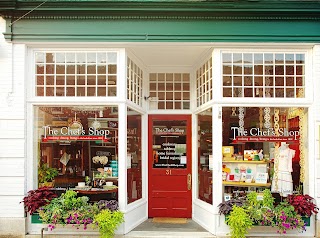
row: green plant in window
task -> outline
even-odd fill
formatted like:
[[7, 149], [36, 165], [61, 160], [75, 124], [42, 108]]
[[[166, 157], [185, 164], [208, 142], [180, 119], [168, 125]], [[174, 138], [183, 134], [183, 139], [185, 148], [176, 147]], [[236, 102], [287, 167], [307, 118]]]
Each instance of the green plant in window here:
[[42, 164], [38, 167], [38, 179], [39, 185], [42, 184], [45, 186], [46, 186], [50, 185], [48, 183], [52, 182], [54, 179], [58, 174], [58, 170], [56, 168], [48, 167], [50, 166], [46, 163]]

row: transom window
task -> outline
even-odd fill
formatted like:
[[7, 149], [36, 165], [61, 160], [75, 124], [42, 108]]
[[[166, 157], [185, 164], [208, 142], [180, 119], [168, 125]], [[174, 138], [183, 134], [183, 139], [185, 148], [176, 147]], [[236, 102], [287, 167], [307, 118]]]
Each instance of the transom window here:
[[127, 99], [140, 106], [142, 106], [142, 88], [143, 72], [129, 57], [127, 60]]
[[117, 95], [116, 88], [117, 90], [117, 52], [44, 52], [35, 52], [35, 78], [36, 82], [35, 95], [42, 97], [92, 97], [115, 96]]
[[207, 62], [200, 67], [196, 72], [197, 82], [197, 106], [200, 106], [209, 101], [212, 100], [212, 58], [210, 58]]
[[149, 75], [150, 79], [149, 89], [150, 95], [150, 109], [190, 109], [190, 73], [152, 73]]
[[222, 66], [223, 88], [223, 97], [260, 97], [283, 98], [298, 98], [305, 97], [304, 91], [305, 89], [305, 54], [301, 53], [222, 53]]

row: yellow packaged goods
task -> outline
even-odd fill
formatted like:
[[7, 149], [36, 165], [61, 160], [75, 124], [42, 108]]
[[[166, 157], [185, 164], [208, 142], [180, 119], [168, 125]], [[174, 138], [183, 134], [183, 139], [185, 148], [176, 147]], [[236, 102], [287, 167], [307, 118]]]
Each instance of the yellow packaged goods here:
[[232, 146], [223, 146], [222, 149], [223, 160], [226, 161], [235, 160], [234, 153], [234, 147]]

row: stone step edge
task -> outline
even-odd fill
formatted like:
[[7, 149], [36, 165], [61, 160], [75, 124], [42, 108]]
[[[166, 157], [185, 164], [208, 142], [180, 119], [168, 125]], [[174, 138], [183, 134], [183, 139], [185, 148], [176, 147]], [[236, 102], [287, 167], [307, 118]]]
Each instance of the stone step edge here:
[[172, 231], [132, 231], [127, 234], [124, 237], [128, 238], [133, 237], [140, 237], [138, 238], [145, 237], [191, 237], [195, 238], [195, 237], [199, 238], [206, 237], [212, 238], [217, 237], [208, 232], [190, 232]]

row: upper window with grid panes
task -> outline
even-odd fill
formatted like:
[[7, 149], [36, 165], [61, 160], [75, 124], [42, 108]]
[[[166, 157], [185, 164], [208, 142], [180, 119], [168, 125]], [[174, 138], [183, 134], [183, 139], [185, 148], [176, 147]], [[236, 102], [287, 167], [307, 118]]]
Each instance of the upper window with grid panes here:
[[190, 73], [149, 73], [149, 91], [150, 95], [149, 100], [149, 109], [181, 110], [190, 109]]
[[113, 51], [97, 52], [64, 52], [42, 51], [37, 51], [35, 54], [35, 80], [36, 84], [35, 89], [35, 95], [42, 97], [96, 97], [117, 96], [117, 79], [118, 67], [117, 63], [118, 53]]
[[127, 58], [127, 99], [136, 104], [140, 106], [142, 106], [142, 91], [143, 73], [142, 69], [129, 58]]
[[305, 98], [305, 53], [274, 53], [260, 52], [258, 53], [222, 53], [222, 66], [223, 88], [223, 97], [246, 97], [291, 98]]

